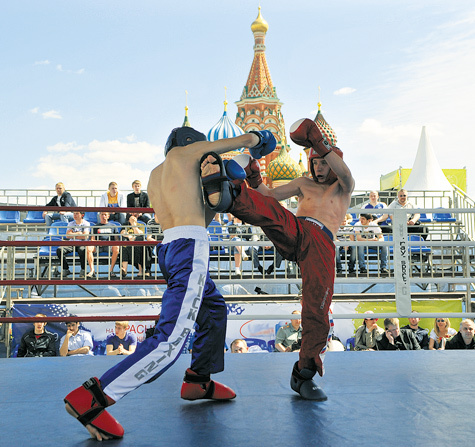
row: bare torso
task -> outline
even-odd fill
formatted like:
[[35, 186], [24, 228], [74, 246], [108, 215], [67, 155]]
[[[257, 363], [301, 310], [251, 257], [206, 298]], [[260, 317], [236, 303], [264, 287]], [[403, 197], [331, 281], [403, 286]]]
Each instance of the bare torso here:
[[296, 213], [297, 216], [313, 217], [321, 222], [335, 235], [338, 230], [341, 223], [345, 216], [350, 205], [351, 193], [345, 193], [337, 181], [331, 185], [321, 185], [308, 178], [303, 177], [299, 179], [300, 183], [300, 193], [298, 196], [298, 207]]
[[[173, 148], [168, 154], [164, 162], [155, 168], [151, 173], [147, 190], [158, 221], [164, 230], [178, 226], [191, 225], [205, 226], [205, 208], [202, 196], [198, 163], [200, 154], [190, 146]], [[198, 143], [192, 146], [200, 145]]]

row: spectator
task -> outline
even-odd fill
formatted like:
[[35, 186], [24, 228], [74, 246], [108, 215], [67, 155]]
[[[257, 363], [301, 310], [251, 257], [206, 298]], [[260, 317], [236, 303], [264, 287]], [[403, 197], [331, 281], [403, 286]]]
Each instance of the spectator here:
[[[65, 190], [65, 186], [62, 182], [58, 182], [55, 187], [56, 188], [57, 196], [51, 199], [45, 206], [70, 207], [75, 207], [77, 206], [75, 202], [70, 193]], [[73, 218], [73, 213], [71, 212], [62, 211], [54, 212], [44, 211], [43, 216], [46, 226], [50, 227], [54, 221], [61, 220], [59, 221], [68, 222]]]
[[475, 324], [473, 320], [469, 319], [464, 319], [460, 324], [460, 329], [458, 333], [451, 339], [446, 341], [445, 349], [475, 349]]
[[245, 340], [241, 339], [236, 339], [231, 343], [230, 347], [231, 353], [236, 353], [240, 354], [243, 353], [248, 353], [249, 349]]
[[[356, 246], [336, 246], [336, 270], [337, 274], [342, 274], [342, 254], [346, 261], [347, 253], [349, 256], [349, 260], [347, 273], [351, 274], [355, 273], [356, 253]], [[351, 225], [352, 219], [351, 214], [346, 214], [345, 218], [342, 222], [339, 229], [336, 234], [336, 240], [341, 241], [354, 241], [355, 239], [353, 228]]]
[[[379, 201], [379, 193], [374, 190], [369, 193], [369, 201], [364, 203], [362, 207], [364, 209], [384, 209], [388, 206], [384, 203]], [[382, 233], [391, 233], [391, 230], [389, 226], [390, 220], [388, 216], [386, 219], [383, 219], [383, 214], [372, 213], [374, 216], [374, 222], [382, 227]]]
[[409, 324], [403, 327], [402, 329], [409, 329], [413, 331], [419, 344], [421, 347], [421, 349], [428, 350], [429, 348], [429, 330], [419, 327], [420, 318], [412, 317], [413, 318], [408, 318]]
[[[117, 182], [110, 182], [108, 192], [104, 193], [101, 197], [99, 205], [101, 207], [111, 207], [115, 208], [117, 207], [122, 208], [126, 207], [126, 202], [124, 196], [119, 192]], [[111, 213], [109, 220], [118, 221], [121, 225], [125, 225], [126, 221], [126, 213]]]
[[[408, 216], [407, 225], [407, 231], [410, 233], [417, 233], [421, 235], [425, 240], [428, 234], [428, 229], [419, 222], [420, 214], [418, 213], [413, 213]], [[400, 189], [397, 194], [397, 199], [390, 203], [388, 207], [388, 213], [390, 209], [414, 209], [414, 205], [408, 200], [408, 192], [404, 189]], [[388, 218], [388, 214], [385, 214], [379, 219], [384, 220]], [[389, 215], [393, 223], [394, 222], [393, 215]]]
[[399, 318], [386, 318], [384, 321], [385, 331], [381, 338], [377, 342], [377, 348], [380, 350], [421, 350], [420, 346], [412, 330], [399, 328]]
[[[292, 319], [290, 323], [284, 326], [280, 327], [277, 333], [275, 341], [275, 347], [276, 351], [283, 352], [287, 352], [300, 351], [300, 347], [302, 336], [302, 332], [301, 319]], [[296, 310], [291, 313], [297, 315], [301, 315], [301, 311]]]
[[[150, 208], [150, 201], [147, 193], [142, 191], [141, 190], [141, 183], [139, 180], [135, 180], [132, 184], [133, 192], [127, 195], [127, 208], [133, 208], [131, 207], [140, 208]], [[151, 215], [147, 213], [138, 213], [137, 217], [142, 220], [146, 225], [151, 218]], [[128, 221], [130, 214], [128, 213], [126, 217], [126, 221]]]
[[115, 334], [111, 334], [107, 337], [106, 342], [106, 355], [129, 355], [135, 352], [137, 344], [137, 339], [136, 335], [127, 331], [129, 325], [129, 321], [115, 321]]
[[[384, 240], [381, 228], [373, 222], [373, 216], [370, 214], [360, 214], [359, 222], [354, 225], [354, 230], [357, 241], [382, 241]], [[379, 250], [380, 272], [383, 274], [389, 274], [388, 265], [388, 246], [381, 246], [379, 247], [375, 247], [378, 252]], [[357, 248], [359, 269], [359, 273], [367, 273], [367, 267], [365, 255], [368, 251], [368, 247], [359, 245]]]
[[231, 343], [230, 347], [231, 353], [239, 353], [237, 354], [246, 353], [251, 353], [266, 352], [268, 351], [264, 351], [257, 345], [253, 345], [249, 347], [248, 346], [246, 341], [242, 339], [236, 339]]
[[[255, 241], [259, 240], [258, 229], [254, 227], [243, 225], [242, 221], [234, 216], [233, 215], [229, 224], [228, 222], [228, 232], [231, 236], [231, 241], [251, 240]], [[253, 267], [257, 269], [260, 267], [258, 256], [258, 246], [239, 246], [237, 245], [233, 247], [235, 267], [235, 275], [242, 275], [241, 268], [242, 262], [252, 257]]]
[[[86, 277], [85, 273], [86, 263], [86, 255], [87, 257], [87, 261], [90, 267], [91, 271], [87, 276], [89, 278], [94, 276], [94, 270], [92, 253], [83, 246], [62, 246], [57, 249], [57, 256], [60, 258], [62, 267], [61, 276], [64, 277], [71, 275], [71, 271], [69, 269], [69, 265], [66, 256], [67, 254], [77, 252], [80, 260], [80, 265], [81, 269], [80, 274], [81, 277]], [[68, 223], [66, 238], [74, 240], [88, 240], [90, 232], [90, 223], [84, 220], [84, 212], [75, 210], [73, 214], [74, 220]]]
[[66, 323], [67, 328], [67, 332], [62, 338], [60, 344], [60, 349], [59, 351], [61, 356], [71, 356], [76, 355], [80, 356], [85, 355], [94, 355], [93, 350], [93, 341], [90, 333], [80, 328], [80, 324], [77, 320], [76, 322], [70, 322]]
[[450, 320], [447, 318], [435, 318], [434, 323], [434, 329], [431, 330], [429, 337], [429, 350], [444, 350], [446, 340], [456, 335], [457, 331], [450, 327]]
[[[269, 275], [276, 269], [280, 268], [283, 258], [281, 254], [277, 251], [273, 245], [263, 246], [262, 249], [263, 263], [265, 262], [264, 260], [270, 255], [265, 252], [268, 250], [273, 250], [275, 254], [275, 262], [271, 263], [269, 267], [265, 270], [265, 274]], [[257, 261], [253, 265], [258, 268], [259, 273], [264, 274], [264, 266], [259, 263], [258, 257], [256, 257]], [[259, 254], [259, 249], [258, 252]]]
[[[377, 325], [378, 318], [371, 318], [367, 317], [369, 318], [364, 318], [363, 324], [356, 330], [355, 337], [355, 351], [372, 351], [376, 350], [376, 346], [377, 340], [381, 338], [384, 333], [383, 329]], [[373, 314], [374, 312], [370, 311], [366, 311], [365, 314]]]
[[[119, 229], [117, 225], [109, 223], [110, 212], [99, 212], [100, 222], [93, 226], [91, 240], [98, 241], [102, 241], [119, 240]], [[102, 246], [97, 248], [94, 246], [87, 246], [88, 254], [88, 260], [94, 252], [99, 253], [105, 249], [109, 250], [111, 257], [109, 272], [109, 276], [113, 279], [117, 278], [117, 275], [113, 272], [120, 250], [119, 246], [106, 247]], [[96, 276], [93, 269], [92, 272], [87, 276], [92, 277]]]
[[[45, 357], [56, 356], [56, 335], [46, 330], [45, 331], [46, 322], [33, 322], [34, 328], [23, 334], [18, 351], [17, 357]], [[40, 313], [35, 315], [37, 317], [46, 317], [46, 315]]]
[[[145, 249], [148, 247], [141, 245], [136, 245], [132, 246], [124, 246], [122, 250], [122, 261], [121, 278], [126, 278], [128, 265], [130, 262], [139, 270], [138, 277], [143, 276], [145, 272], [145, 276], [150, 276], [150, 275], [144, 271], [150, 268], [151, 262], [150, 251]], [[129, 218], [130, 227], [124, 228], [121, 232], [122, 237], [132, 241], [145, 241], [145, 224], [141, 222], [138, 222], [137, 217], [138, 213], [132, 213]]]
[[155, 321], [153, 326], [146, 329], [145, 334], [145, 338], [149, 338], [154, 335], [155, 331], [155, 328], [159, 321], [160, 315], [157, 316], [159, 317]]

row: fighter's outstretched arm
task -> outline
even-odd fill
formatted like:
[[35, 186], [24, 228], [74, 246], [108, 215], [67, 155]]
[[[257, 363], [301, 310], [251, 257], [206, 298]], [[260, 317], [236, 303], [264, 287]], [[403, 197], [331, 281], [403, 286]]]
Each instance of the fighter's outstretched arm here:
[[350, 170], [342, 158], [332, 151], [325, 156], [325, 160], [336, 175], [339, 183], [344, 192], [351, 194], [353, 191], [355, 186], [355, 182]]

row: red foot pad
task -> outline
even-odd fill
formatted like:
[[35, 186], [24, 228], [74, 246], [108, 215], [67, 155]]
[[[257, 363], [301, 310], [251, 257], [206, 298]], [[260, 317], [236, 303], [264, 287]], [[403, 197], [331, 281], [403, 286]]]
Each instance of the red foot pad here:
[[67, 403], [76, 414], [77, 419], [85, 426], [89, 424], [96, 428], [101, 433], [114, 438], [122, 438], [124, 433], [124, 429], [104, 408], [116, 403], [104, 393], [97, 378], [91, 378], [81, 386], [71, 392], [64, 398], [64, 402]]
[[230, 400], [235, 398], [236, 396], [235, 392], [230, 388], [218, 382], [210, 380], [210, 376], [198, 375], [190, 369], [187, 369], [181, 391], [181, 398], [187, 400], [207, 399], [222, 400]]

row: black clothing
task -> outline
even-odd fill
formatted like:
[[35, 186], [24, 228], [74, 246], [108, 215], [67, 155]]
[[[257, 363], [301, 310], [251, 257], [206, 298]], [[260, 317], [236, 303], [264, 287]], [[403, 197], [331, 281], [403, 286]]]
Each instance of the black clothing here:
[[445, 349], [475, 349], [475, 337], [474, 337], [469, 345], [466, 345], [460, 332], [459, 331], [456, 335], [449, 340], [446, 341]]
[[133, 192], [127, 195], [127, 207], [151, 208], [150, 207], [150, 201], [147, 193], [146, 193], [142, 191], [140, 194], [136, 194]]
[[415, 330], [410, 327], [410, 324], [405, 326], [400, 329], [408, 329], [412, 330], [421, 348], [421, 349], [428, 350], [429, 348], [429, 331], [420, 327], [419, 327]]
[[[60, 206], [63, 207], [75, 207], [77, 206], [74, 200], [69, 192], [66, 191], [61, 195], [60, 200]], [[48, 202], [46, 206], [58, 206], [57, 200], [57, 196], [55, 196]]]
[[17, 357], [39, 357], [56, 356], [56, 338], [55, 334], [46, 331], [37, 338], [33, 328], [22, 336], [18, 350]]
[[420, 350], [421, 348], [412, 330], [401, 328], [400, 330], [400, 334], [394, 341], [394, 345], [390, 343], [385, 332], [380, 339], [377, 340], [377, 350]]

